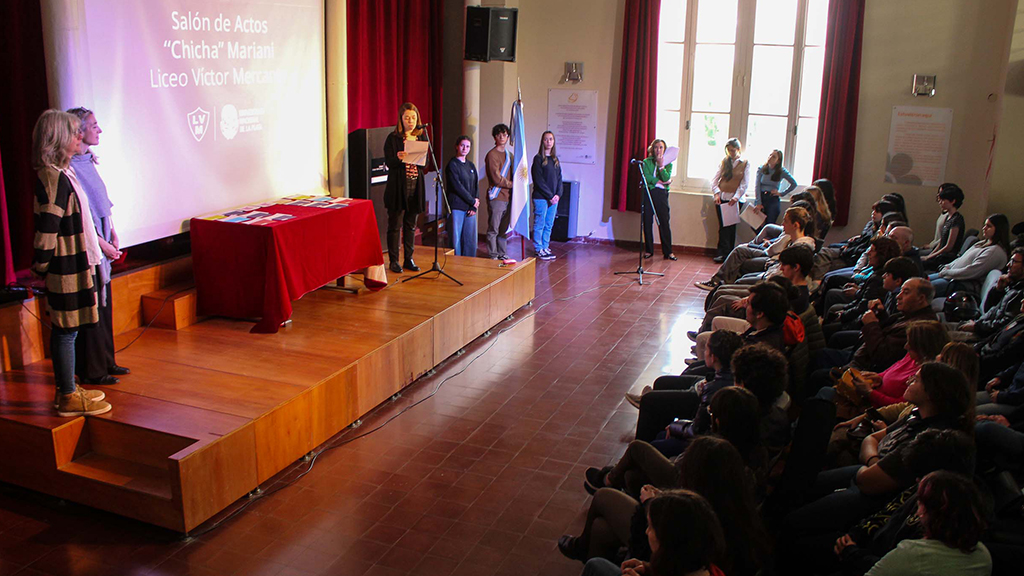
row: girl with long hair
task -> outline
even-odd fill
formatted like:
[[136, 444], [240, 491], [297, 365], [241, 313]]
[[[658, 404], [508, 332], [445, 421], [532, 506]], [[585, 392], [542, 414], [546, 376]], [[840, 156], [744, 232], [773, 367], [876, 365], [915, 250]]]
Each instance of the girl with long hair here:
[[[775, 149], [770, 154], [765, 163], [758, 169], [757, 184], [757, 190], [755, 196], [755, 210], [763, 213], [766, 218], [762, 226], [776, 223], [781, 212], [781, 199], [796, 188], [797, 182], [783, 165], [783, 151]], [[786, 188], [781, 188], [785, 182]]]
[[532, 163], [531, 174], [533, 182], [532, 197], [534, 212], [533, 241], [536, 254], [542, 260], [554, 260], [555, 256], [550, 249], [550, 238], [553, 225], [557, 212], [557, 205], [561, 194], [562, 184], [561, 168], [556, 150], [554, 133], [546, 130], [541, 137], [539, 150]]
[[477, 214], [479, 206], [478, 189], [478, 174], [474, 163], [467, 158], [472, 145], [469, 136], [462, 135], [457, 138], [455, 147], [456, 153], [445, 167], [446, 184], [446, 192], [451, 211], [448, 220], [448, 232], [450, 241], [456, 255], [475, 257], [478, 239], [477, 226]]
[[673, 169], [672, 163], [665, 164], [664, 157], [667, 147], [664, 140], [654, 139], [647, 149], [647, 156], [639, 165], [643, 177], [641, 183], [646, 186], [646, 191], [642, 196], [643, 207], [644, 257], [649, 258], [653, 256], [653, 226], [655, 213], [657, 214], [662, 253], [665, 259], [677, 260], [672, 251], [672, 239], [670, 223], [669, 192]]
[[737, 206], [744, 198], [751, 181], [750, 163], [741, 157], [742, 144], [737, 138], [731, 138], [725, 145], [726, 154], [711, 181], [711, 187], [719, 224], [719, 236], [716, 255], [714, 259], [715, 263], [722, 263], [735, 246], [736, 224], [724, 226], [722, 216], [722, 205], [726, 204], [731, 207]]
[[101, 414], [112, 410], [102, 391], [86, 390], [75, 384], [75, 342], [79, 328], [95, 325], [98, 315], [93, 269], [101, 263], [102, 254], [86, 196], [70, 163], [72, 156], [79, 152], [82, 141], [81, 121], [74, 115], [56, 110], [47, 110], [38, 119], [32, 133], [32, 160], [39, 179], [34, 198], [35, 226], [34, 253], [32, 271], [44, 280], [51, 328], [50, 346], [56, 389], [54, 405], [58, 415], [66, 417]]
[[987, 218], [981, 232], [981, 239], [950, 263], [940, 266], [938, 271], [928, 276], [935, 289], [935, 297], [943, 297], [952, 291], [949, 286], [955, 282], [959, 287], [976, 293], [980, 292], [981, 282], [990, 271], [1002, 269], [1008, 261], [1009, 250], [1009, 221], [1004, 214], [993, 214]]
[[[424, 177], [425, 168], [414, 164], [408, 164], [403, 161], [406, 157], [405, 146], [406, 141], [427, 141], [427, 136], [420, 126], [420, 115], [416, 105], [407, 102], [400, 107], [398, 113], [398, 120], [394, 131], [388, 135], [384, 145], [385, 160], [388, 170], [388, 174], [384, 197], [384, 201], [388, 214], [387, 244], [391, 271], [401, 273], [403, 268], [414, 272], [420, 270], [413, 260], [415, 230], [419, 214], [425, 210], [426, 204]], [[401, 232], [404, 254], [404, 264], [399, 264], [399, 236]]]
[[812, 185], [808, 187], [803, 191], [813, 197], [815, 209], [814, 218], [815, 223], [814, 236], [820, 239], [824, 239], [831, 227], [832, 223], [832, 214], [827, 201], [821, 188]]

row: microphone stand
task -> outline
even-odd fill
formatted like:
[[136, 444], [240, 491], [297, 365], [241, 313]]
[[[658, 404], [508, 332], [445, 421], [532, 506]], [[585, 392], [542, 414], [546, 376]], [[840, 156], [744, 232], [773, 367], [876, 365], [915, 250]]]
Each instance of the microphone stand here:
[[[644, 208], [643, 198], [641, 198], [640, 216], [641, 226], [641, 239], [638, 257], [638, 268], [634, 271], [620, 271], [613, 273], [616, 275], [628, 275], [637, 274], [638, 285], [644, 285], [644, 275], [647, 274], [653, 276], [664, 276], [664, 273], [649, 272], [644, 270], [643, 263], [645, 250], [644, 237]], [[641, 187], [643, 192], [653, 209], [653, 203], [645, 176], [640, 166], [641, 162], [634, 162], [637, 166], [641, 179]], [[662, 226], [658, 218], [655, 210], [653, 215], [658, 224], [659, 228]], [[653, 238], [652, 243], [653, 248]]]
[[443, 198], [450, 214], [451, 210], [448, 204], [446, 193], [442, 195], [443, 185], [441, 174], [432, 145], [432, 140], [430, 136], [429, 125], [426, 130], [428, 146], [429, 157], [435, 169], [435, 210], [436, 218], [435, 223], [434, 258], [431, 268], [415, 275], [402, 280], [403, 283], [422, 277], [429, 273], [438, 272], [438, 278], [442, 275], [463, 287], [463, 283], [458, 280], [443, 270], [438, 261], [440, 230], [440, 223], [442, 211], [441, 197]]

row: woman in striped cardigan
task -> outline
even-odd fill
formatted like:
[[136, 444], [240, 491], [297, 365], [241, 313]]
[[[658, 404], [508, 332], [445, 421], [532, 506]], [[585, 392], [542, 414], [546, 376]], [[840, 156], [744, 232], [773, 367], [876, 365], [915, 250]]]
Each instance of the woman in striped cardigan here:
[[102, 256], [94, 226], [83, 226], [83, 221], [91, 222], [89, 207], [70, 163], [82, 140], [81, 123], [77, 116], [56, 110], [47, 110], [40, 116], [33, 130], [33, 164], [39, 179], [34, 198], [35, 232], [32, 270], [44, 279], [47, 305], [51, 326], [51, 355], [56, 383], [55, 407], [60, 417], [102, 414], [112, 409], [103, 392], [83, 389], [74, 382], [75, 340], [79, 328], [97, 323], [98, 318], [97, 301], [93, 278], [94, 267], [101, 261]]

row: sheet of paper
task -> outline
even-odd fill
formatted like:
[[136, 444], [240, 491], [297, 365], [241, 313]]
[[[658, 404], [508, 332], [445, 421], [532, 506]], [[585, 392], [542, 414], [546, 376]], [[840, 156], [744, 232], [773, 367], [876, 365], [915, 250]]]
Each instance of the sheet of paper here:
[[729, 205], [726, 201], [720, 205], [722, 217], [722, 226], [729, 226], [737, 224], [740, 220], [739, 214], [740, 204]]
[[428, 143], [420, 141], [411, 141], [407, 140], [404, 144], [405, 157], [402, 161], [407, 164], [413, 164], [419, 166], [425, 166], [428, 152]]
[[671, 163], [675, 162], [678, 156], [679, 151], [679, 147], [669, 147], [664, 154], [663, 158], [663, 162], [666, 166]]
[[740, 219], [749, 225], [752, 229], [757, 230], [764, 224], [766, 217], [763, 213], [755, 211], [753, 204], [747, 203], [740, 214]]

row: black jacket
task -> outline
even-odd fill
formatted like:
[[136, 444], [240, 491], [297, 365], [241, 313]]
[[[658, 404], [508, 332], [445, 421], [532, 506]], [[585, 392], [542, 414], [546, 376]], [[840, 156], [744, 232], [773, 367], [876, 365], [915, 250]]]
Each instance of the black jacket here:
[[533, 160], [531, 170], [531, 176], [533, 181], [532, 192], [532, 198], [550, 201], [555, 195], [561, 195], [562, 178], [560, 165], [550, 158], [545, 166], [543, 162], [544, 158], [540, 154], [536, 154]]
[[985, 337], [995, 333], [1011, 321], [1020, 312], [1022, 299], [1024, 301], [1024, 278], [1012, 284], [1005, 289], [1000, 289], [993, 286], [988, 295], [987, 302], [995, 302], [975, 323], [974, 332], [980, 337]]
[[446, 164], [445, 173], [446, 191], [451, 210], [467, 211], [474, 210], [474, 204], [478, 197], [478, 188], [479, 176], [474, 163], [468, 160], [463, 162], [453, 158]]
[[[407, 210], [416, 213], [423, 212], [426, 208], [425, 186], [424, 177], [425, 171], [424, 167], [417, 167], [419, 174], [415, 192], [412, 196], [410, 205], [406, 204], [405, 183], [406, 178], [405, 169], [405, 164], [398, 158], [397, 153], [404, 150], [405, 145], [403, 136], [392, 132], [387, 137], [384, 147], [385, 160], [388, 170], [388, 175], [384, 197], [384, 204], [388, 211], [403, 211]], [[425, 133], [421, 133], [417, 140], [426, 141], [427, 137]]]

